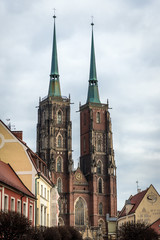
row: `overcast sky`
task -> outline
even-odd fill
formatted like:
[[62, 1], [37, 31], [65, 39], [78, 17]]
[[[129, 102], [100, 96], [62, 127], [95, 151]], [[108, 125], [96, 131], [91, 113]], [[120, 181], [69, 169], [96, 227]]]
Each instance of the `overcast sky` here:
[[160, 71], [160, 0], [67, 0], [22, 0], [0, 0], [0, 118], [7, 124], [6, 119], [11, 119], [12, 129], [23, 130], [24, 140], [32, 150], [36, 151], [36, 138], [37, 108], [39, 101], [39, 97], [45, 97], [48, 93], [53, 33], [53, 9], [56, 8], [56, 22], [58, 57], [61, 91], [63, 96], [71, 95], [72, 104], [71, 109], [73, 144], [73, 158], [76, 167], [80, 148], [79, 139], [79, 113], [75, 112], [79, 110], [79, 102], [85, 104], [87, 97], [90, 59], [91, 29], [91, 16], [94, 15], [94, 33], [96, 60], [100, 98], [102, 103], [106, 103], [109, 98], [110, 110], [112, 121], [113, 139], [117, 169], [118, 210], [121, 209], [125, 201], [132, 194], [136, 194], [136, 181], [139, 180], [139, 186], [143, 191], [152, 183], [160, 194]]

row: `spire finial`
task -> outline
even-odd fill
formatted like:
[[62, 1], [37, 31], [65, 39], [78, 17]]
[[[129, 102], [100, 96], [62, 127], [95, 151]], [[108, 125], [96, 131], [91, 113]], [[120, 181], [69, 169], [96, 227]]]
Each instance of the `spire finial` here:
[[56, 11], [55, 7], [53, 10], [54, 10], [54, 14], [53, 18], [55, 19], [56, 17], [55, 13]]
[[91, 24], [93, 30], [94, 23], [93, 22], [93, 18], [95, 17], [91, 16], [92, 21]]

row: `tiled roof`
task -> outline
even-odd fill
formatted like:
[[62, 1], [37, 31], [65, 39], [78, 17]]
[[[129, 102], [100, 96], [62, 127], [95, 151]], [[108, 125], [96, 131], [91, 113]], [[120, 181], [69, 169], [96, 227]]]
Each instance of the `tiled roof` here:
[[150, 225], [150, 228], [154, 229], [158, 234], [159, 236], [160, 234], [160, 218], [158, 219], [153, 223]]
[[[140, 192], [135, 195], [130, 197], [129, 199], [132, 206], [133, 206], [127, 215], [129, 215], [135, 213], [136, 210], [143, 198], [148, 190], [148, 188], [145, 190]], [[125, 216], [126, 216], [126, 207], [124, 206], [119, 215], [119, 218]]]
[[0, 162], [0, 182], [14, 189], [15, 190], [16, 190], [32, 198], [36, 198], [35, 197], [23, 183], [14, 171], [10, 165], [5, 163], [1, 161]]

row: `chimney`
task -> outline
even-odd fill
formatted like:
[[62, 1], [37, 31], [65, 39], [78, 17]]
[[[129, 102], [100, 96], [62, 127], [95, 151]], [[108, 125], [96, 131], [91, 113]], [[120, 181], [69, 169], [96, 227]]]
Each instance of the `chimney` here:
[[21, 140], [23, 140], [23, 131], [12, 131], [12, 132], [15, 136]]

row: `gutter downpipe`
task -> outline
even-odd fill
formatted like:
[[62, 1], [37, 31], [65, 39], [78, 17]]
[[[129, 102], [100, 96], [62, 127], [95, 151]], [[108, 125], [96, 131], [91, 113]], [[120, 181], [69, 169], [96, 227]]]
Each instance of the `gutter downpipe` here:
[[40, 172], [36, 173], [38, 174], [38, 177], [35, 178], [35, 194], [36, 198], [35, 203], [35, 229], [37, 226], [37, 181], [40, 177], [41, 173], [40, 175]]

